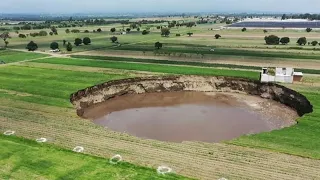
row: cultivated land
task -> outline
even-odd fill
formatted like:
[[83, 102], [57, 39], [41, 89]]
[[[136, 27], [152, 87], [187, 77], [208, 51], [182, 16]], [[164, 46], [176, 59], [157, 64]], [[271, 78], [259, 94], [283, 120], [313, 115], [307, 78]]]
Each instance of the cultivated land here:
[[[161, 37], [157, 28], [151, 29], [151, 34], [144, 36], [135, 32], [125, 35], [117, 35], [122, 46], [117, 48], [110, 42], [109, 37], [114, 35], [108, 31], [112, 27], [120, 28], [121, 24], [102, 27], [103, 33], [65, 34], [64, 29], [57, 29], [60, 35], [22, 39], [15, 37], [10, 39], [9, 49], [23, 49], [30, 40], [34, 40], [38, 45], [41, 53], [33, 53], [10, 50], [0, 50], [0, 60], [6, 61], [7, 65], [0, 65], [0, 130], [3, 132], [10, 129], [16, 131], [16, 135], [33, 140], [40, 137], [47, 137], [50, 144], [69, 150], [79, 145], [85, 147], [84, 153], [105, 158], [101, 159], [59, 150], [55, 147], [38, 145], [22, 139], [1, 137], [1, 147], [8, 147], [1, 149], [1, 159], [7, 167], [0, 172], [3, 178], [23, 179], [22, 173], [31, 178], [46, 179], [61, 178], [69, 174], [68, 178], [78, 178], [78, 173], [83, 177], [89, 179], [93, 177], [135, 179], [164, 178], [155, 174], [155, 170], [138, 167], [143, 166], [155, 168], [160, 165], [167, 165], [173, 169], [175, 173], [198, 179], [217, 179], [223, 177], [230, 179], [318, 179], [320, 175], [320, 143], [319, 139], [320, 93], [319, 59], [320, 55], [319, 47], [306, 46], [301, 49], [291, 49], [299, 47], [294, 43], [297, 37], [304, 36], [311, 40], [320, 39], [318, 32], [307, 33], [303, 31], [283, 30], [275, 30], [267, 33], [292, 37], [291, 43], [286, 46], [265, 46], [262, 38], [266, 35], [260, 30], [249, 30], [243, 33], [239, 30], [208, 31], [208, 28], [216, 28], [221, 25], [201, 25], [191, 28], [172, 29], [170, 38]], [[287, 86], [307, 96], [314, 106], [314, 112], [298, 119], [298, 125], [280, 130], [256, 135], [249, 135], [223, 143], [211, 143], [193, 142], [171, 143], [142, 139], [111, 131], [78, 117], [69, 100], [69, 95], [80, 89], [110, 80], [141, 76], [169, 74], [218, 75], [259, 79], [259, 65], [274, 66], [278, 64], [297, 67], [308, 74], [302, 82]], [[92, 45], [75, 47], [71, 55], [86, 55], [68, 57], [65, 51], [51, 57], [47, 52], [52, 41], [59, 41], [61, 48], [63, 39], [73, 42], [75, 37], [91, 37]], [[125, 161], [140, 166], [134, 166], [126, 163], [111, 167], [105, 160], [115, 154], [121, 154]], [[16, 160], [26, 156], [34, 159], [34, 164], [27, 166], [26, 161]], [[164, 42], [164, 47], [156, 52], [154, 46], [156, 41]], [[210, 37], [217, 33], [221, 34], [223, 38], [218, 40]], [[61, 159], [68, 162], [68, 166], [59, 166]], [[185, 32], [194, 32], [194, 37], [186, 37]], [[82, 27], [82, 29], [94, 30], [99, 27]], [[43, 154], [39, 160], [36, 156], [37, 153]], [[176, 38], [176, 32], [184, 35]], [[20, 149], [27, 149], [27, 153]], [[209, 51], [214, 48], [214, 52]]]

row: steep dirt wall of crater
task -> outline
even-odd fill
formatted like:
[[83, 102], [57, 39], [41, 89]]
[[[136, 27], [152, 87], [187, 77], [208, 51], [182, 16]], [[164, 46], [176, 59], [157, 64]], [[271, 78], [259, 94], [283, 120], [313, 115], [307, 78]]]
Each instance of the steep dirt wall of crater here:
[[296, 110], [299, 115], [302, 116], [313, 111], [313, 107], [306, 97], [295, 91], [280, 85], [271, 83], [262, 83], [258, 81], [237, 78], [225, 77], [214, 77], [192, 76], [169, 76], [163, 77], [150, 77], [134, 78], [110, 81], [105, 83], [86, 88], [70, 95], [70, 102], [76, 107], [78, 115], [82, 115], [84, 111], [83, 110], [88, 107], [108, 100], [115, 97], [127, 94], [135, 94], [148, 93], [161, 92], [184, 91], [213, 92], [233, 92], [244, 93], [251, 95], [259, 96], [263, 98], [275, 100]]

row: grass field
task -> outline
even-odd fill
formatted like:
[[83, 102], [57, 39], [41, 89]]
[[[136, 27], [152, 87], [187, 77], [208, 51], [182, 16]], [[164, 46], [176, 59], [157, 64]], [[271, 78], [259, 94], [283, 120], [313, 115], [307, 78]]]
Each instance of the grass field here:
[[[250, 66], [242, 65], [230, 64], [210, 63], [191, 61], [185, 61], [167, 60], [147, 59], [130, 58], [118, 57], [100, 56], [72, 55], [71, 57], [75, 58], [86, 59], [107, 60], [111, 61], [128, 62], [150, 63], [155, 64], [179, 65], [195, 66], [200, 67], [210, 67], [223, 68], [236, 69], [253, 70], [260, 71], [262, 67], [256, 66]], [[320, 70], [312, 69], [303, 69], [295, 68], [296, 71], [301, 72], [308, 74], [320, 74]]]
[[9, 63], [21, 61], [34, 59], [41, 58], [49, 56], [48, 55], [36, 53], [32, 53], [22, 52], [7, 50], [0, 50], [0, 61], [4, 61], [5, 63]]
[[37, 143], [34, 141], [13, 137], [6, 137], [1, 134], [0, 141], [0, 164], [2, 168], [0, 175], [0, 179], [15, 179], [19, 180], [32, 179], [57, 179], [61, 180], [74, 179], [130, 179], [134, 180], [161, 179], [190, 179], [171, 174], [165, 175], [158, 175], [155, 169], [136, 166], [128, 163], [122, 162], [115, 165], [110, 164], [108, 159], [100, 158], [92, 156], [74, 153], [70, 150], [66, 150], [50, 145], [45, 145]]
[[178, 74], [183, 74], [188, 75], [186, 74], [198, 75], [227, 76], [240, 77], [244, 77], [254, 79], [258, 79], [259, 75], [257, 72], [247, 71], [243, 71], [225, 70], [210, 68], [188, 67], [181, 68], [181, 66], [170, 66], [164, 65], [144, 64], [135, 63], [119, 62], [110, 61], [102, 60], [104, 61], [94, 60], [79, 59], [57, 58], [49, 58], [51, 59], [41, 60], [41, 63], [59, 64], [66, 65], [86, 66], [93, 67], [100, 67], [116, 69], [122, 69], [140, 71], [157, 72], [161, 73]]

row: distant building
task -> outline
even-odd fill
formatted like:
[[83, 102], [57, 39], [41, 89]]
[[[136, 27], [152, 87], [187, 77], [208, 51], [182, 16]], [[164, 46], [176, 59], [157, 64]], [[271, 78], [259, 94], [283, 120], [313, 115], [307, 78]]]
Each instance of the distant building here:
[[303, 75], [303, 73], [301, 72], [295, 72], [293, 68], [282, 68], [276, 67], [278, 68], [262, 68], [260, 79], [261, 82], [275, 82], [286, 83], [290, 83], [302, 81]]

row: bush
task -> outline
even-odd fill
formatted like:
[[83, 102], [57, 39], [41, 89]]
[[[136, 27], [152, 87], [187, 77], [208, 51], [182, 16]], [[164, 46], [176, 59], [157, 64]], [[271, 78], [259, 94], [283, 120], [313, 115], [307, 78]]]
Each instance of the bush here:
[[39, 36], [39, 33], [37, 32], [33, 33], [30, 33], [30, 36], [34, 37]]
[[307, 32], [311, 32], [313, 30], [311, 28], [307, 28], [306, 31]]
[[89, 33], [89, 30], [85, 30], [84, 33]]
[[63, 46], [65, 46], [67, 41], [65, 40], [63, 40]]
[[189, 36], [190, 37], [194, 34], [190, 32], [186, 34]]
[[39, 34], [39, 36], [47, 36], [49, 34], [45, 31], [40, 31]]
[[50, 45], [50, 47], [52, 50], [59, 49], [59, 46], [57, 42], [52, 42]]
[[69, 41], [66, 47], [67, 52], [68, 51], [72, 51], [73, 47], [71, 43]]
[[65, 31], [67, 34], [71, 32], [69, 31], [71, 30], [67, 29]]
[[217, 39], [221, 38], [221, 35], [220, 34], [216, 34], [215, 37]]
[[269, 35], [271, 36], [265, 36], [265, 38], [264, 38], [267, 45], [278, 45], [280, 41], [280, 38], [279, 37], [274, 35]]
[[52, 32], [48, 33], [52, 36], [54, 33]]
[[89, 37], [85, 37], [84, 39], [83, 37], [83, 44], [88, 45], [91, 43], [91, 39]]
[[140, 30], [140, 28], [137, 28], [138, 33]]
[[31, 41], [27, 44], [26, 49], [28, 49], [28, 51], [34, 51], [38, 49], [38, 45], [32, 41]]
[[244, 29], [243, 27], [241, 31], [243, 32], [247, 31], [247, 28], [244, 27]]
[[17, 37], [22, 38], [26, 38], [26, 35], [24, 34], [19, 34], [19, 36]]
[[301, 45], [305, 45], [307, 42], [307, 41], [306, 37], [301, 37], [297, 40], [297, 44]]
[[146, 35], [150, 33], [148, 32], [150, 31], [144, 30], [142, 31], [142, 35]]
[[312, 46], [314, 46], [318, 45], [318, 41], [313, 41], [311, 42]]
[[80, 33], [80, 30], [76, 29], [72, 29], [71, 32], [74, 33]]
[[156, 42], [155, 44], [155, 48], [159, 49], [163, 47], [163, 44], [159, 42]]
[[263, 31], [264, 33], [268, 33], [268, 32], [265, 28]]
[[176, 34], [176, 36], [181, 36], [181, 34]]
[[110, 40], [114, 43], [119, 39], [115, 36], [111, 37]]
[[103, 29], [99, 28], [98, 27], [97, 32], [102, 32], [102, 30]]
[[127, 28], [126, 31], [127, 32], [129, 33], [131, 30], [130, 28]]
[[82, 44], [82, 39], [78, 38], [76, 38], [74, 43], [77, 47], [78, 46]]
[[113, 34], [116, 30], [115, 28], [111, 28], [110, 30]]
[[284, 45], [288, 44], [290, 42], [290, 38], [288, 37], [283, 37], [280, 39], [280, 43]]

